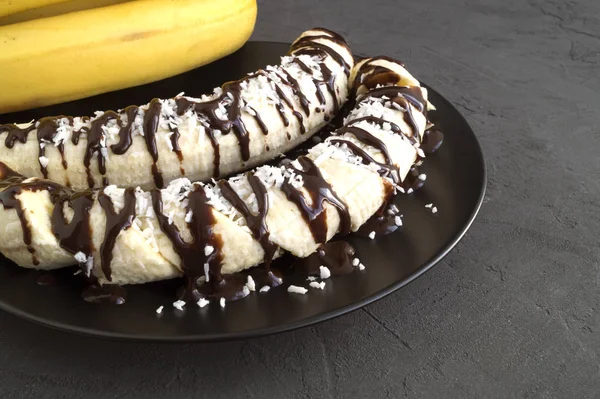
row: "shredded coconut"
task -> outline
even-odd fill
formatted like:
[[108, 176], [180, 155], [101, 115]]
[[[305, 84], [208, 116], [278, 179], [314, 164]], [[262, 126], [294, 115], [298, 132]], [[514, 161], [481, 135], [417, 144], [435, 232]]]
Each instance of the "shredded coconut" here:
[[200, 298], [197, 303], [197, 305], [201, 308], [202, 308], [209, 304], [211, 302], [204, 298]]
[[319, 268], [320, 276], [321, 279], [326, 279], [330, 277], [331, 276], [331, 272], [330, 269], [325, 266], [321, 265]]
[[179, 300], [173, 303], [173, 307], [179, 310], [183, 310], [184, 305], [185, 307], [186, 302], [181, 300]]
[[306, 288], [293, 285], [290, 285], [287, 290], [290, 293], [302, 294], [302, 295], [306, 294], [308, 290]]
[[249, 274], [247, 278], [247, 283], [246, 285], [249, 289], [251, 291], [255, 291], [256, 289], [255, 281], [253, 279]]
[[47, 167], [49, 163], [49, 159], [47, 157], [43, 156], [42, 156], [40, 157], [39, 158], [39, 162], [42, 167]]

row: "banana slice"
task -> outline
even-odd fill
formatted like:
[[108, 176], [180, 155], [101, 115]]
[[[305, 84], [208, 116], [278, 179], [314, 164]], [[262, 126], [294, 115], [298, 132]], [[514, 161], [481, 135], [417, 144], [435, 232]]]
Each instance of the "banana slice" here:
[[122, 187], [162, 188], [167, 183], [179, 177], [200, 181], [229, 174], [261, 164], [296, 146], [310, 137], [329, 121], [348, 97], [348, 78], [353, 62], [351, 52], [342, 38], [336, 34], [322, 29], [305, 31], [292, 46], [288, 56], [283, 57], [280, 66], [269, 66], [238, 81], [226, 83], [212, 94], [197, 98], [180, 95], [171, 99], [155, 99], [143, 106], [131, 106], [119, 111], [98, 112], [92, 118], [59, 116], [46, 118], [25, 125], [0, 125], [0, 137], [4, 136], [0, 148], [0, 160], [10, 168], [26, 176], [45, 178], [75, 189], [95, 188], [112, 184]]
[[[363, 61], [353, 80], [359, 86], [381, 74], [379, 83], [358, 93], [355, 106], [346, 118], [344, 125], [323, 142], [310, 149], [307, 155], [279, 166], [261, 166], [250, 172], [212, 183], [193, 183], [187, 178], [177, 179], [164, 189], [145, 190], [112, 186], [76, 194], [63, 186], [44, 180], [34, 179], [20, 180], [4, 167], [0, 171], [7, 187], [0, 195], [0, 202], [4, 205], [0, 219], [0, 251], [22, 266], [49, 269], [79, 262], [102, 283], [134, 284], [185, 276], [188, 290], [195, 291], [197, 280], [206, 280], [205, 288], [222, 289], [227, 276], [264, 262], [267, 270], [271, 260], [286, 251], [298, 257], [307, 257], [337, 233], [346, 234], [355, 231], [380, 209], [405, 179], [411, 166], [422, 156], [420, 146], [427, 127], [427, 91], [396, 62], [385, 60], [390, 65], [382, 66], [379, 58]], [[386, 74], [399, 72], [399, 79], [389, 82], [384, 79]], [[406, 82], [411, 86], [397, 86]]]

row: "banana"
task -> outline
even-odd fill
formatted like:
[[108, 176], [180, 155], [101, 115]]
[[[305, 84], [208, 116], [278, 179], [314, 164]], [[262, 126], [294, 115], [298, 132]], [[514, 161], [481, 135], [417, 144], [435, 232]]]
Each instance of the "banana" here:
[[180, 73], [213, 61], [235, 51], [246, 42], [253, 30], [257, 13], [256, 0], [224, 0], [220, 1], [202, 0], [138, 0], [98, 8], [72, 12], [40, 19], [0, 26], [0, 86], [4, 89], [0, 101], [0, 114], [73, 100], [118, 89], [147, 83]]
[[13, 170], [30, 177], [44, 177], [76, 189], [92, 188], [112, 184], [123, 187], [161, 188], [173, 179], [185, 176], [192, 180], [205, 180], [231, 174], [257, 165], [271, 159], [305, 141], [330, 120], [348, 96], [348, 78], [353, 61], [349, 48], [339, 36], [322, 28], [304, 32], [278, 66], [269, 66], [237, 81], [228, 83], [199, 99], [181, 95], [167, 100], [155, 99], [141, 107], [131, 106], [119, 112], [97, 112], [93, 118], [63, 116], [43, 118], [33, 123], [21, 125], [0, 125], [0, 160]]
[[[198, 278], [205, 279], [216, 290], [221, 290], [227, 281], [224, 276], [252, 267], [264, 261], [267, 268], [271, 260], [286, 250], [299, 257], [307, 257], [337, 233], [346, 234], [359, 229], [389, 198], [398, 184], [406, 179], [410, 167], [418, 160], [427, 125], [427, 90], [397, 63], [382, 68], [380, 59], [369, 59], [367, 71], [354, 78], [355, 88], [361, 88], [355, 105], [341, 128], [330, 137], [310, 150], [307, 155], [279, 166], [262, 166], [249, 173], [212, 183], [193, 183], [184, 178], [176, 180], [163, 190], [122, 189], [112, 186], [74, 196], [69, 189], [46, 180], [33, 179], [23, 180], [4, 167], [0, 171], [7, 187], [0, 195], [3, 209], [0, 213], [0, 251], [23, 267], [54, 268], [79, 262], [102, 283], [135, 284], [185, 275], [192, 291]], [[366, 75], [383, 76], [392, 72], [397, 74], [393, 81], [370, 84], [362, 79]], [[398, 82], [411, 82], [410, 86], [397, 86]]]
[[0, 0], [0, 26], [14, 24], [34, 20], [56, 16], [73, 12], [93, 9], [136, 0], [87, 0], [83, 1], [79, 0], [37, 0], [29, 4], [26, 2], [22, 3], [9, 0], [7, 5], [6, 1]]
[[0, 0], [0, 17], [11, 15], [42, 7], [49, 6], [70, 1], [71, 0]]

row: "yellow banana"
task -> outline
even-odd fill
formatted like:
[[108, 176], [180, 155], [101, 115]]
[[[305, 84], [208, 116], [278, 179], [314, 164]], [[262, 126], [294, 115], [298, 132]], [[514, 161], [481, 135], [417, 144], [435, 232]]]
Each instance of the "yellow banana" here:
[[[256, 18], [256, 0], [137, 0], [118, 4], [0, 26], [0, 85], [2, 92], [0, 99], [0, 113], [10, 112], [68, 101], [123, 88], [147, 83], [180, 73], [213, 61], [235, 51], [246, 42], [253, 30]], [[37, 0], [48, 3], [53, 0]]]
[[37, 8], [69, 1], [70, 0], [0, 0], [0, 17], [10, 15]]
[[136, 0], [28, 0], [23, 4], [18, 1], [10, 0], [0, 0], [0, 26], [6, 25], [66, 14], [72, 12], [87, 10]]

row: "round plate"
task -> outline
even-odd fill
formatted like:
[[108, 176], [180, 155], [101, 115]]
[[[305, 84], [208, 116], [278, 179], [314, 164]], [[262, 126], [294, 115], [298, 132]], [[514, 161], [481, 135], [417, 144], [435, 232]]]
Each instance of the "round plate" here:
[[[441, 148], [426, 160], [420, 169], [427, 174], [426, 184], [413, 195], [400, 195], [395, 202], [404, 216], [404, 227], [393, 234], [370, 240], [352, 236], [348, 238], [366, 267], [364, 271], [355, 270], [349, 275], [328, 279], [324, 290], [311, 289], [307, 295], [289, 294], [285, 288], [288, 284], [307, 285], [304, 279], [287, 278], [284, 285], [264, 294], [255, 293], [242, 300], [228, 303], [224, 309], [214, 303], [202, 309], [192, 305], [179, 312], [171, 307], [179, 281], [168, 281], [129, 287], [127, 304], [118, 306], [92, 304], [81, 300], [83, 280], [72, 276], [74, 269], [57, 271], [58, 283], [47, 286], [38, 285], [32, 271], [19, 268], [4, 258], [0, 258], [0, 308], [23, 318], [62, 330], [100, 337], [141, 341], [213, 341], [251, 337], [285, 331], [316, 323], [344, 314], [377, 300], [407, 284], [433, 266], [457, 244], [472, 223], [482, 203], [486, 182], [485, 166], [481, 150], [474, 133], [460, 113], [442, 96], [430, 89], [430, 100], [438, 109], [431, 117], [446, 136]], [[24, 122], [50, 115], [91, 115], [96, 110], [121, 108], [131, 104], [144, 104], [154, 97], [169, 98], [182, 91], [194, 95], [211, 92], [212, 88], [266, 66], [279, 63], [279, 57], [288, 51], [288, 44], [265, 42], [249, 42], [238, 52], [202, 68], [155, 83], [72, 102], [14, 114], [0, 115], [0, 123]], [[424, 206], [432, 202], [440, 211], [435, 215]], [[154, 311], [162, 304], [165, 310], [159, 315]]]

